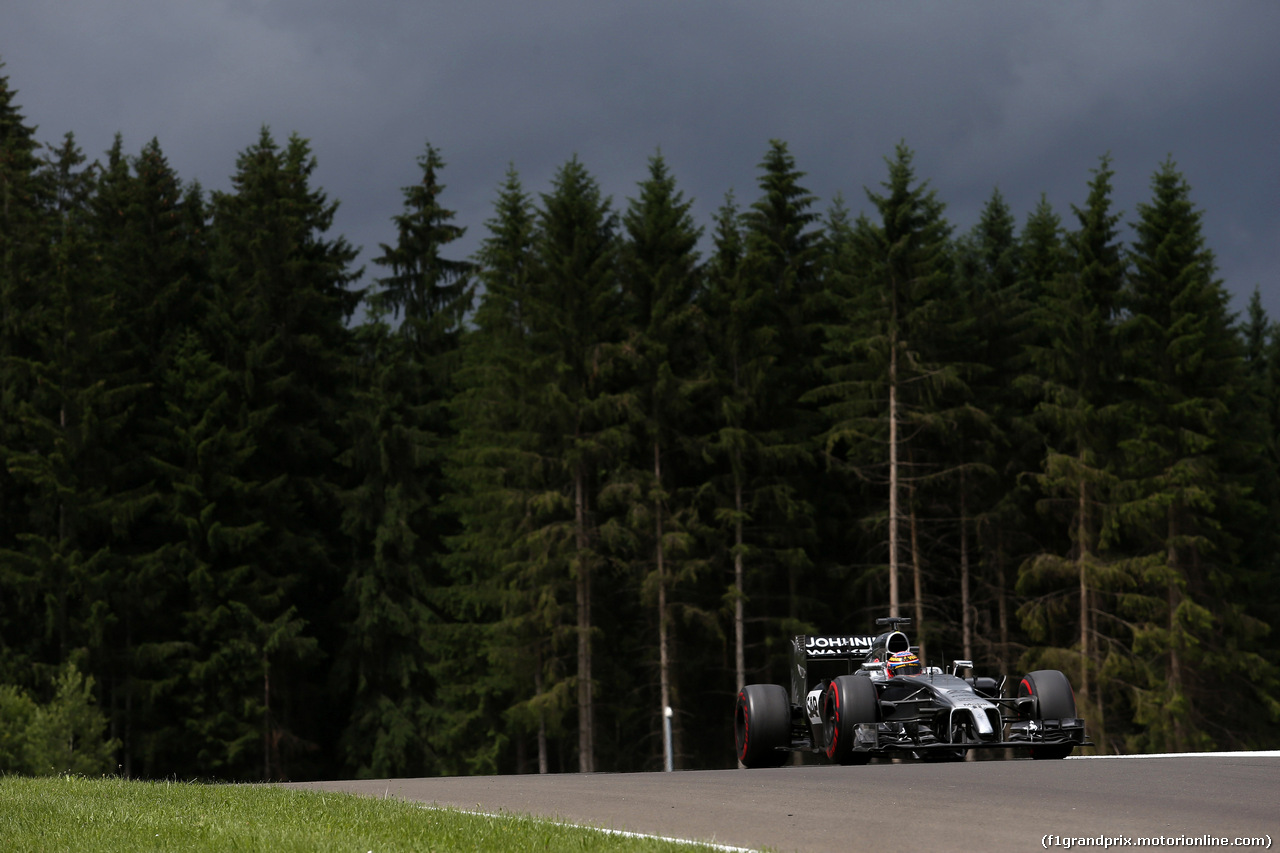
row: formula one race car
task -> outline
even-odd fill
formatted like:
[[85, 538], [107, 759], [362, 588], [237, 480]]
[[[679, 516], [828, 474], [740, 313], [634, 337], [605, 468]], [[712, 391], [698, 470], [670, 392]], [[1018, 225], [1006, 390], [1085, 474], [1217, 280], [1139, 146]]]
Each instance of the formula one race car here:
[[1074, 694], [1066, 677], [1057, 670], [1039, 670], [1021, 677], [1015, 695], [1005, 696], [1005, 681], [987, 677], [960, 677], [961, 671], [973, 669], [972, 661], [953, 660], [950, 673], [922, 664], [901, 628], [911, 620], [891, 616], [876, 621], [888, 630], [878, 636], [794, 637], [790, 692], [775, 684], [749, 684], [738, 693], [734, 719], [737, 758], [747, 768], [780, 766], [792, 751], [820, 752], [841, 765], [865, 764], [873, 757], [913, 757], [925, 760], [961, 760], [970, 749], [1024, 747], [1037, 759], [1065, 758], [1077, 746], [1093, 745], [1085, 737], [1084, 720], [1077, 718]]

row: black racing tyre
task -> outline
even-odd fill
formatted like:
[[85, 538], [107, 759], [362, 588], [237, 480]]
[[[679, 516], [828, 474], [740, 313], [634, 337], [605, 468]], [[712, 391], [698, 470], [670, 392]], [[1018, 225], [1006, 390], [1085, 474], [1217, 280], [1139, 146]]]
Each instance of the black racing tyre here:
[[821, 698], [820, 711], [823, 723], [824, 751], [831, 760], [842, 765], [866, 764], [870, 757], [868, 753], [854, 751], [858, 724], [877, 723], [879, 719], [879, 704], [874, 684], [866, 676], [842, 675], [831, 681]]
[[784, 762], [789, 753], [784, 749], [790, 745], [790, 704], [787, 692], [781, 685], [754, 684], [745, 686], [738, 694], [734, 717], [735, 743], [738, 760], [747, 768], [778, 767]]
[[[1032, 696], [1034, 700], [1030, 717], [1035, 720], [1056, 720], [1076, 717], [1076, 707], [1074, 693], [1066, 676], [1058, 670], [1040, 670], [1028, 674], [1020, 681], [1018, 697]], [[1072, 744], [1049, 744], [1030, 747], [1031, 758], [1039, 760], [1052, 760], [1066, 758], [1073, 750]]]

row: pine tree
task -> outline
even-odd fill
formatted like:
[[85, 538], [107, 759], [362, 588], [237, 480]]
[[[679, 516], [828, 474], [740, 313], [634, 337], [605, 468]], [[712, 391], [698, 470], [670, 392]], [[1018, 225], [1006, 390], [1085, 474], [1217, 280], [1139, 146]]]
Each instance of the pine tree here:
[[802, 476], [813, 470], [811, 413], [797, 401], [812, 379], [817, 334], [812, 314], [819, 285], [817, 263], [821, 250], [813, 196], [799, 183], [804, 176], [782, 141], [773, 140], [759, 166], [760, 197], [745, 211], [740, 211], [731, 193], [718, 212], [702, 310], [708, 318], [708, 342], [715, 421], [704, 443], [704, 455], [718, 467], [704, 487], [733, 572], [724, 602], [731, 607], [736, 682], [739, 688], [747, 682], [748, 602], [759, 615], [764, 650], [753, 670], [780, 676], [790, 644], [785, 638], [801, 624], [800, 579], [812, 565], [808, 550], [813, 540], [813, 511]]
[[[1049, 447], [1038, 479], [1043, 509], [1060, 520], [1067, 532], [1068, 553], [1047, 550], [1026, 561], [1021, 568], [1017, 590], [1028, 599], [1019, 610], [1023, 626], [1044, 651], [1033, 663], [1068, 671], [1084, 713], [1098, 722], [1093, 735], [1105, 752], [1107, 742], [1101, 698], [1108, 692], [1098, 680], [1103, 670], [1115, 672], [1126, 655], [1127, 639], [1124, 623], [1111, 620], [1104, 596], [1124, 586], [1124, 572], [1104, 552], [1112, 494], [1115, 485], [1113, 420], [1118, 368], [1115, 340], [1115, 324], [1125, 265], [1117, 230], [1119, 215], [1111, 211], [1111, 158], [1104, 156], [1093, 175], [1085, 208], [1072, 207], [1080, 227], [1066, 236], [1063, 274], [1047, 284], [1040, 300], [1033, 365], [1041, 383], [1037, 416]], [[1074, 624], [1074, 639], [1056, 634], [1054, 624]], [[1073, 618], [1064, 603], [1073, 598], [1077, 607]]]
[[714, 500], [714, 524], [722, 529], [723, 550], [732, 561], [732, 577], [726, 597], [733, 610], [731, 615], [736, 693], [746, 684], [746, 577], [750, 547], [747, 543], [748, 458], [753, 446], [749, 424], [755, 408], [754, 398], [770, 356], [771, 330], [764, 324], [763, 293], [747, 288], [743, 266], [745, 251], [740, 210], [730, 192], [717, 212], [713, 239], [714, 251], [707, 270], [707, 289], [702, 300], [708, 320], [708, 353], [713, 374], [717, 416], [715, 431], [703, 441], [707, 459], [718, 460], [721, 473], [708, 486]]
[[[1026, 218], [1018, 238], [1017, 293], [1018, 304], [1011, 332], [1019, 345], [1019, 351], [1007, 365], [1008, 372], [995, 377], [1012, 397], [1013, 416], [1007, 421], [1005, 474], [1013, 478], [1012, 487], [1002, 496], [997, 520], [982, 532], [996, 537], [993, 545], [989, 538], [983, 543], [987, 558], [991, 561], [997, 613], [995, 619], [997, 671], [1007, 673], [1013, 670], [1013, 644], [1019, 635], [1014, 588], [1017, 567], [1030, 556], [1060, 544], [1037, 521], [1036, 499], [1040, 496], [1031, 477], [1041, 471], [1045, 448], [1044, 439], [1034, 413], [1043, 392], [1043, 384], [1037, 368], [1049, 346], [1050, 332], [1042, 322], [1041, 306], [1046, 292], [1065, 271], [1066, 257], [1061, 220], [1044, 195]], [[1064, 529], [1059, 535], [1063, 552], [1070, 546]], [[1012, 577], [1009, 568], [1016, 567]]]
[[[594, 180], [575, 157], [561, 168], [535, 217], [513, 171], [509, 174], [480, 257], [486, 292], [476, 313], [477, 330], [467, 345], [466, 387], [453, 408], [465, 418], [453, 473], [463, 489], [458, 501], [462, 527], [451, 563], [469, 608], [497, 616], [481, 645], [503, 671], [533, 672], [533, 684], [518, 684], [507, 717], [518, 736], [537, 730], [540, 769], [546, 767], [547, 740], [560, 730], [570, 697], [576, 692], [578, 769], [589, 772], [595, 765], [595, 681], [592, 658], [595, 634], [593, 578], [604, 568], [606, 556], [600, 532], [599, 495], [606, 477], [627, 445], [622, 401], [615, 389], [623, 315], [616, 266], [618, 246], [616, 218]], [[559, 657], [570, 645], [577, 652], [572, 679]]]
[[[29, 353], [24, 327], [25, 313], [35, 303], [37, 290], [32, 284], [43, 269], [42, 248], [47, 241], [42, 231], [47, 225], [42, 215], [50, 203], [47, 171], [41, 169], [34, 127], [29, 127], [15, 101], [16, 91], [10, 88], [8, 75], [0, 75], [0, 348], [0, 357], [20, 356]], [[18, 394], [11, 384], [14, 380], [5, 372], [5, 395], [0, 401], [9, 408], [15, 404]]]
[[[143, 409], [144, 379], [123, 355], [128, 293], [108, 255], [114, 244], [101, 225], [96, 206], [107, 180], [96, 164], [89, 166], [70, 134], [47, 165], [47, 185], [54, 190], [48, 215], [55, 226], [47, 248], [49, 264], [40, 300], [29, 307], [25, 323], [31, 347], [29, 357], [12, 360], [11, 367], [27, 376], [33, 390], [15, 411], [25, 447], [7, 454], [7, 468], [30, 487], [31, 529], [19, 538], [13, 562], [23, 567], [43, 600], [46, 617], [44, 660], [50, 664], [76, 658], [101, 676], [100, 689], [108, 701], [112, 734], [131, 735], [135, 693], [132, 681], [133, 629], [142, 621], [140, 599], [164, 597], [154, 571], [160, 564], [137, 555], [133, 534], [153, 500], [147, 478], [145, 448], [139, 446], [138, 412]], [[132, 773], [132, 751], [126, 748], [121, 765]], [[113, 150], [112, 168], [121, 164], [118, 144]]]
[[[821, 251], [820, 215], [812, 208], [818, 199], [800, 184], [804, 176], [783, 141], [771, 140], [756, 179], [761, 195], [743, 214], [745, 286], [763, 293], [776, 349], [756, 402], [761, 419], [753, 426], [758, 443], [751, 508], [758, 544], [767, 550], [771, 570], [764, 573], [758, 599], [776, 613], [784, 613], [782, 604], [773, 605], [761, 593], [785, 602], [785, 619], [768, 631], [784, 639], [802, 630], [800, 579], [812, 575], [811, 549], [814, 544], [814, 510], [812, 500], [813, 438], [819, 431], [817, 413], [801, 401], [802, 394], [817, 382], [816, 364], [821, 348], [819, 259]], [[778, 649], [781, 662], [789, 659], [789, 651]], [[818, 589], [814, 598], [824, 598], [826, 591]]]
[[[47, 170], [41, 169], [34, 129], [26, 124], [6, 75], [0, 75], [0, 458], [7, 461], [9, 452], [25, 449], [18, 407], [33, 394], [34, 376], [22, 364], [36, 354], [37, 325], [31, 321], [48, 268], [49, 191]], [[0, 680], [16, 683], [29, 669], [30, 656], [37, 651], [31, 616], [39, 598], [27, 577], [6, 560], [0, 560]], [[20, 550], [19, 537], [32, 531], [26, 506], [34, 487], [13, 478], [7, 464], [0, 464], [0, 551]]]
[[104, 452], [120, 423], [126, 399], [99, 367], [114, 328], [110, 306], [92, 274], [94, 248], [87, 224], [89, 200], [96, 174], [69, 133], [46, 167], [48, 184], [53, 190], [49, 214], [54, 225], [48, 245], [47, 277], [40, 280], [40, 297], [25, 310], [23, 322], [29, 348], [25, 357], [10, 356], [9, 369], [30, 392], [12, 408], [16, 439], [5, 451], [6, 466], [16, 481], [31, 488], [27, 501], [29, 528], [17, 536], [17, 549], [6, 554], [37, 592], [37, 608], [44, 611], [43, 639], [45, 663], [56, 663], [88, 644], [90, 631], [101, 630], [103, 579], [109, 556], [103, 529], [109, 524], [110, 483], [104, 468]]
[[699, 379], [698, 312], [693, 300], [698, 289], [697, 246], [701, 231], [694, 225], [689, 207], [660, 154], [651, 158], [648, 178], [640, 184], [640, 196], [632, 200], [623, 219], [626, 237], [621, 267], [626, 310], [631, 328], [626, 347], [632, 360], [635, 428], [639, 434], [634, 473], [619, 484], [618, 498], [626, 503], [627, 532], [638, 541], [636, 562], [644, 567], [640, 573], [649, 605], [656, 597], [659, 696], [654, 720], [663, 732], [665, 753], [673, 755], [679, 752], [662, 721], [666, 708], [673, 707], [676, 691], [672, 641], [674, 601], [677, 585], [695, 578], [701, 561], [692, 558], [694, 508], [690, 481], [681, 479], [678, 472], [689, 467], [684, 458], [692, 394]]
[[[1242, 512], [1226, 527], [1239, 541], [1236, 588], [1255, 590], [1251, 611], [1270, 627], [1280, 624], [1280, 532], [1265, 521], [1280, 512], [1280, 339], [1276, 325], [1262, 308], [1260, 292], [1256, 287], [1247, 307], [1245, 324], [1242, 329], [1247, 387], [1246, 394], [1232, 407], [1241, 427], [1252, 439], [1241, 444], [1241, 450], [1224, 463], [1224, 470], [1234, 472], [1245, 471], [1244, 477], [1235, 473], [1235, 479], [1247, 488], [1259, 515]], [[1272, 663], [1280, 666], [1280, 657], [1272, 655]]]
[[[815, 615], [824, 631], [852, 630], [884, 615], [884, 595], [867, 581], [879, 556], [876, 552], [883, 540], [874, 533], [874, 524], [864, 524], [868, 507], [884, 503], [878, 486], [870, 483], [842, 454], [849, 448], [828, 444], [820, 433], [817, 457], [822, 469], [816, 481], [817, 531], [817, 562], [829, 577], [826, 607]], [[838, 370], [839, 355], [835, 342], [859, 334], [842, 322], [843, 311], [858, 298], [865, 283], [855, 231], [856, 223], [842, 196], [837, 196], [828, 209], [822, 231], [820, 270], [824, 352], [816, 363], [822, 371], [804, 400], [810, 405], [824, 402], [831, 369]], [[825, 430], [827, 413], [823, 412], [821, 425]]]
[[[447, 584], [439, 559], [451, 527], [440, 506], [444, 492], [443, 461], [452, 437], [445, 406], [451, 396], [463, 319], [471, 299], [468, 263], [441, 257], [446, 246], [463, 236], [464, 229], [452, 224], [453, 212], [440, 207], [442, 158], [430, 145], [419, 160], [422, 182], [404, 189], [405, 210], [395, 218], [399, 239], [374, 262], [390, 270], [370, 296], [371, 320], [360, 329], [363, 357], [357, 364], [355, 404], [346, 420], [350, 446], [341, 458], [358, 480], [345, 499], [344, 529], [357, 544], [356, 565], [347, 582], [345, 598], [355, 606], [339, 673], [354, 689], [352, 720], [344, 736], [346, 759], [361, 776], [419, 775], [441, 769], [432, 756], [432, 732], [442, 729], [431, 670], [453, 656], [443, 641], [437, 589]], [[401, 321], [397, 328], [388, 324], [385, 317]]]
[[[207, 656], [238, 648], [242, 657], [232, 683], [222, 686], [236, 701], [220, 709], [237, 732], [224, 757], [226, 771], [234, 776], [276, 778], [290, 771], [284, 759], [304, 756], [321, 726], [331, 725], [310, 669], [320, 650], [319, 639], [333, 637], [330, 606], [342, 582], [332, 560], [340, 551], [340, 509], [336, 491], [342, 475], [336, 461], [340, 418], [348, 393], [342, 380], [352, 348], [346, 325], [360, 297], [348, 289], [355, 253], [343, 238], [325, 239], [337, 206], [308, 185], [316, 164], [306, 141], [294, 135], [282, 150], [264, 127], [257, 143], [239, 155], [232, 192], [215, 194], [213, 271], [218, 290], [211, 314], [211, 353], [233, 378], [233, 421], [226, 426], [252, 447], [257, 488], [244, 498], [250, 514], [265, 525], [261, 539], [213, 585], [213, 609], [224, 607], [229, 618], [215, 624], [210, 640], [234, 631], [236, 642], [203, 650]], [[261, 749], [249, 749], [248, 740], [256, 728]]]
[[1168, 752], [1212, 747], [1221, 736], [1239, 745], [1232, 727], [1216, 725], [1226, 694], [1233, 692], [1234, 672], [1257, 690], [1267, 682], [1265, 663], [1254, 649], [1266, 629], [1233, 602], [1234, 544], [1221, 525], [1245, 501], [1222, 472], [1223, 445], [1232, 440], [1233, 406], [1245, 387], [1243, 354], [1228, 311], [1228, 295], [1216, 275], [1216, 263], [1202, 236], [1202, 214], [1191, 205], [1190, 188], [1171, 160], [1165, 160], [1152, 178], [1153, 201], [1139, 205], [1129, 278], [1123, 294], [1124, 320], [1120, 328], [1124, 346], [1126, 389], [1121, 426], [1124, 478], [1116, 524], [1134, 554], [1130, 561], [1137, 588], [1127, 594], [1122, 612], [1136, 626], [1133, 640], [1135, 657], [1146, 664], [1147, 689], [1138, 692], [1134, 721], [1143, 728], [1130, 744]]
[[448, 561], [454, 598], [453, 611], [465, 626], [474, 668], [455, 674], [450, 690], [457, 709], [467, 709], [468, 718], [453, 726], [477, 771], [496, 771], [507, 743], [513, 743], [517, 771], [527, 770], [527, 738], [534, 737], [538, 772], [553, 770], [555, 741], [565, 730], [573, 696], [562, 651], [576, 643], [572, 607], [572, 583], [560, 560], [561, 543], [543, 534], [542, 524], [556, 516], [558, 501], [547, 494], [548, 465], [544, 463], [545, 422], [539, 400], [530, 324], [533, 281], [539, 276], [536, 249], [539, 241], [535, 209], [514, 168], [509, 168], [477, 259], [483, 291], [474, 317], [475, 328], [464, 340], [460, 390], [450, 405], [460, 432], [450, 458], [451, 507], [459, 521], [459, 531], [451, 540]]
[[546, 407], [547, 439], [553, 442], [542, 450], [556, 471], [554, 497], [570, 515], [544, 529], [562, 542], [562, 556], [575, 587], [577, 658], [576, 675], [580, 772], [595, 770], [596, 737], [592, 639], [593, 578], [603, 565], [597, 518], [600, 471], [607, 469], [625, 445], [619, 401], [612, 385], [612, 372], [622, 334], [620, 294], [616, 269], [618, 245], [616, 216], [585, 167], [574, 157], [558, 171], [551, 192], [543, 195], [539, 219], [538, 276], [533, 282], [529, 307], [530, 340], [540, 387], [541, 404]]
[[[394, 246], [381, 244], [382, 254], [375, 263], [388, 269], [390, 274], [377, 280], [379, 287], [369, 298], [371, 308], [379, 316], [388, 316], [403, 323], [400, 333], [418, 347], [417, 357], [437, 356], [456, 351], [464, 318], [471, 306], [472, 286], [469, 277], [473, 267], [469, 261], [445, 259], [439, 255], [443, 247], [463, 237], [466, 229], [453, 223], [454, 212], [441, 207], [439, 197], [445, 188], [439, 181], [439, 172], [446, 166], [439, 150], [428, 144], [425, 152], [417, 161], [422, 173], [421, 182], [402, 189], [405, 210], [393, 218], [397, 228], [398, 240]], [[442, 359], [435, 372], [452, 373], [452, 359]]]
[[[1032, 309], [1040, 303], [1046, 292], [1065, 271], [1064, 266], [1067, 258], [1063, 244], [1063, 228], [1060, 219], [1043, 193], [1041, 198], [1024, 223], [1019, 239], [1020, 245], [1020, 284], [1025, 298]], [[1040, 327], [1032, 322], [1035, 317], [1025, 317], [1022, 324], [1026, 329], [1023, 333], [1029, 335]]]
[[[923, 438], [929, 430], [942, 429], [945, 394], [964, 390], [957, 364], [943, 360], [955, 306], [950, 288], [950, 227], [943, 217], [943, 205], [926, 183], [916, 183], [911, 150], [899, 143], [882, 194], [866, 193], [879, 214], [878, 223], [861, 216], [855, 224], [851, 251], [856, 254], [858, 275], [838, 296], [838, 321], [827, 330], [827, 369], [823, 384], [810, 397], [823, 403], [828, 426], [824, 441], [827, 454], [842, 459], [864, 478], [887, 487], [888, 513], [883, 516], [887, 537], [889, 611], [896, 616], [902, 606], [901, 573], [903, 524], [909, 522], [908, 532], [920, 530], [908, 491], [922, 482], [926, 472], [935, 475], [942, 461], [926, 459]], [[922, 622], [923, 584], [919, 537], [910, 542], [916, 623]]]
[[178, 733], [153, 732], [157, 750], [168, 758], [146, 768], [148, 772], [186, 772], [216, 778], [255, 777], [255, 753], [261, 735], [255, 719], [241, 720], [240, 709], [256, 692], [252, 674], [258, 656], [242, 639], [246, 629], [234, 607], [244, 600], [253, 570], [252, 563], [266, 536], [267, 526], [255, 513], [254, 499], [260, 491], [251, 424], [238, 424], [235, 375], [213, 357], [199, 331], [191, 328], [178, 342], [171, 358], [162, 370], [159, 387], [166, 411], [160, 416], [151, 459], [156, 469], [161, 522], [171, 541], [162, 559], [181, 580], [179, 649], [169, 664], [174, 680], [161, 707], [181, 721]]
[[794, 158], [781, 140], [773, 140], [760, 165], [758, 184], [761, 195], [743, 215], [747, 272], [753, 279], [753, 285], [767, 292], [779, 315], [781, 346], [788, 359], [779, 367], [798, 378], [813, 368], [805, 362], [820, 348], [813, 340], [818, 328], [811, 322], [820, 279], [817, 268], [821, 249], [821, 232], [816, 227], [821, 216], [812, 209], [817, 199], [799, 183], [806, 175], [797, 169]]
[[106, 591], [112, 622], [101, 638], [99, 678], [113, 733], [122, 742], [121, 770], [128, 777], [140, 766], [144, 777], [181, 771], [181, 728], [168, 703], [179, 677], [173, 661], [181, 646], [182, 627], [178, 618], [185, 605], [185, 578], [174, 570], [172, 530], [164, 523], [157, 485], [161, 478], [153, 461], [165, 413], [163, 372], [171, 366], [181, 338], [195, 328], [208, 297], [203, 199], [183, 188], [154, 139], [134, 158], [125, 157], [118, 136], [91, 199], [89, 223], [97, 248], [97, 278], [109, 291], [112, 310], [129, 321], [119, 324], [110, 351], [99, 360], [99, 371], [110, 371], [119, 385], [136, 389], [116, 438], [105, 447], [113, 491], [110, 582]]
[[[1030, 307], [1024, 296], [1020, 254], [1013, 215], [999, 191], [994, 190], [971, 233], [959, 243], [957, 275], [962, 298], [970, 305], [970, 318], [963, 331], [962, 356], [973, 364], [968, 371], [970, 395], [965, 418], [960, 418], [954, 436], [956, 462], [954, 505], [958, 522], [959, 612], [961, 658], [974, 661], [976, 644], [992, 632], [978, 632], [979, 599], [996, 598], [998, 610], [1007, 615], [1005, 563], [1020, 516], [1018, 477], [1034, 463], [1025, 452], [1026, 439], [1020, 414], [1024, 402], [1010, 378], [1016, 375], [1025, 342], [1023, 332]], [[999, 663], [1007, 665], [1003, 642], [998, 647]]]

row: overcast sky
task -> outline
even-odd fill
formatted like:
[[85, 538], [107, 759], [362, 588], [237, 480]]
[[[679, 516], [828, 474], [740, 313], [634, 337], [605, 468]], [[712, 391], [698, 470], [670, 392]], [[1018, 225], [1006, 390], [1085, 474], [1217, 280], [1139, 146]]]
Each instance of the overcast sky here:
[[508, 164], [515, 164], [528, 192], [545, 192], [556, 169], [576, 153], [621, 210], [659, 147], [703, 225], [731, 188], [743, 205], [755, 200], [757, 168], [771, 138], [785, 140], [824, 210], [838, 192], [855, 213], [869, 209], [864, 191], [886, 178], [885, 158], [902, 139], [916, 152], [916, 173], [936, 190], [957, 230], [967, 230], [997, 186], [1021, 223], [1043, 192], [1069, 227], [1101, 154], [1114, 159], [1114, 203], [1128, 223], [1149, 196], [1150, 176], [1170, 154], [1186, 177], [1237, 311], [1258, 285], [1271, 318], [1280, 320], [1280, 2], [1230, 2], [984, 2], [697, 2], [414, 2], [318, 0], [6, 0], [0, 7], [0, 58], [23, 113], [47, 143], [72, 130], [89, 157], [101, 157], [118, 131], [131, 155], [154, 137], [183, 180], [226, 190], [238, 156], [267, 124], [281, 143], [294, 131], [310, 141], [319, 164], [315, 184], [341, 203], [335, 229], [371, 257], [395, 236], [389, 219], [402, 209], [400, 188], [421, 178], [416, 163], [428, 140], [444, 153], [445, 202], [469, 230], [458, 256], [476, 248]]

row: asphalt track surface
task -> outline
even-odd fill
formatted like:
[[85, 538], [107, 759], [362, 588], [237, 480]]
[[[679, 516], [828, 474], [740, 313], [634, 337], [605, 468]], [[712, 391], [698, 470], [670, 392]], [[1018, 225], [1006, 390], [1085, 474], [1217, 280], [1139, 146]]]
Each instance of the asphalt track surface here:
[[[890, 763], [860, 767], [792, 766], [775, 769], [658, 773], [464, 777], [298, 783], [289, 787], [341, 791], [485, 812], [529, 814], [565, 822], [756, 849], [818, 853], [829, 851], [1021, 851], [1046, 849], [1046, 836], [1065, 838], [1237, 837], [1264, 836], [1280, 843], [1280, 753], [1233, 753], [1216, 755], [1097, 759], [982, 761], [948, 764]], [[1183, 844], [1179, 849], [1223, 849]]]

